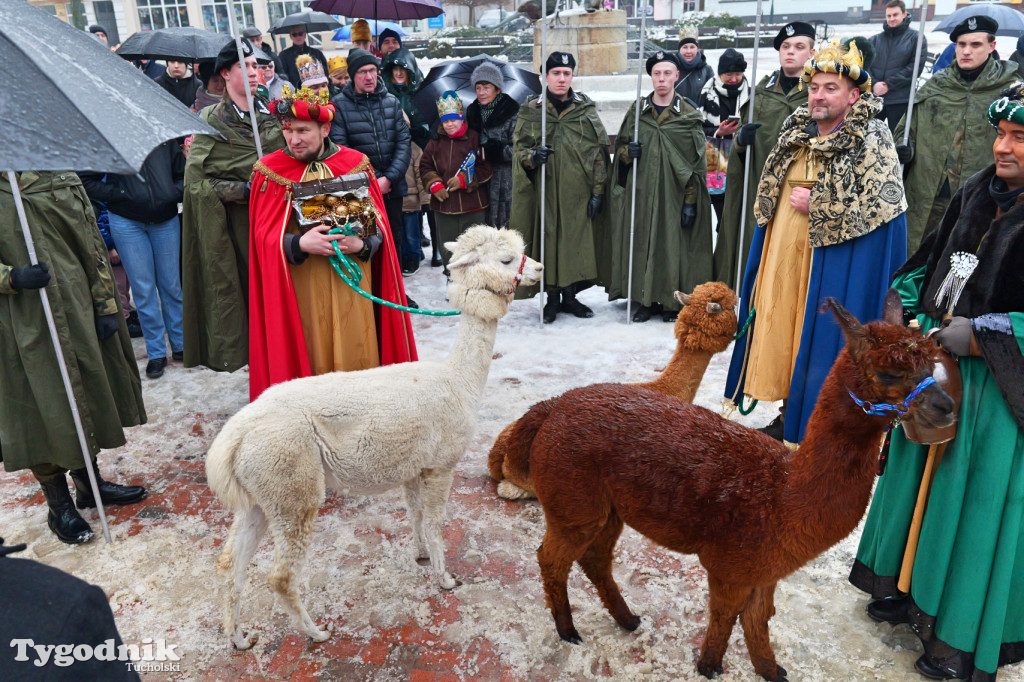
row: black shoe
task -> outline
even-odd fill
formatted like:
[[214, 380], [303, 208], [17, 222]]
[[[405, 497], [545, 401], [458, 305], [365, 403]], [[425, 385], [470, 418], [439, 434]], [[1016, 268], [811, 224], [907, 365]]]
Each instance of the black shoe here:
[[418, 309], [419, 307], [415, 300], [410, 297], [406, 297], [407, 302], [407, 304], [406, 302], [407, 307], [414, 308]]
[[[119, 485], [103, 480], [97, 468], [97, 483], [103, 505], [126, 505], [138, 502], [147, 497], [147, 491], [143, 486], [131, 485]], [[76, 490], [76, 506], [80, 509], [96, 507], [96, 503], [89, 483], [88, 474], [85, 468], [70, 471]]]
[[931, 679], [937, 680], [954, 679], [966, 679], [967, 675], [946, 667], [937, 663], [925, 652], [919, 657], [915, 663], [916, 670], [922, 675]]
[[763, 433], [780, 442], [784, 441], [784, 414], [780, 413], [777, 417], [764, 427], [757, 429], [759, 432]]
[[662, 315], [662, 320], [665, 322], [675, 322], [678, 316], [680, 311], [663, 310]]
[[431, 245], [431, 241], [429, 237], [425, 234], [421, 234], [421, 246], [424, 247], [430, 247]]
[[172, 358], [174, 361], [181, 362], [183, 361], [183, 351], [172, 351]]
[[650, 306], [645, 306], [641, 305], [634, 313], [631, 320], [634, 322], [642, 323], [650, 320], [653, 315], [661, 312], [661, 305], [658, 303], [654, 303]]
[[548, 300], [543, 308], [543, 323], [548, 324], [554, 322], [561, 307], [560, 296], [560, 292], [556, 290], [547, 293]]
[[439, 267], [443, 265], [442, 259], [438, 254], [434, 254], [431, 259], [431, 267]]
[[910, 623], [909, 612], [910, 601], [908, 596], [880, 599], [870, 602], [867, 606], [867, 612], [870, 617], [876, 621], [882, 622], [883, 621], [894, 625], [904, 623]]
[[562, 291], [562, 301], [560, 307], [560, 311], [570, 314], [578, 318], [592, 318], [594, 315], [592, 309], [578, 301], [569, 288]]
[[130, 338], [139, 338], [143, 336], [143, 334], [137, 311], [131, 311], [126, 319], [126, 323]]
[[154, 358], [149, 360], [146, 369], [146, 376], [151, 379], [155, 379], [159, 378], [164, 374], [164, 370], [167, 364], [167, 360], [166, 356], [161, 358]]
[[52, 480], [41, 484], [49, 509], [47, 522], [50, 529], [57, 537], [61, 541], [67, 544], [80, 544], [90, 541], [94, 534], [87, 522], [82, 518], [72, 503], [66, 480], [62, 475]]
[[403, 261], [401, 270], [403, 275], [410, 275], [416, 272], [419, 268], [419, 261], [414, 259], [410, 258], [408, 259], [404, 259]]

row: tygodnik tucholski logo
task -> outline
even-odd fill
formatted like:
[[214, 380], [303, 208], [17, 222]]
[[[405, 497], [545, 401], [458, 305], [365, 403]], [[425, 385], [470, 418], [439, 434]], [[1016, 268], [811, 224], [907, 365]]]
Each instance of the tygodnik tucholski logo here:
[[116, 645], [114, 639], [107, 639], [99, 645], [65, 643], [57, 644], [37, 644], [31, 639], [11, 639], [10, 646], [16, 650], [14, 660], [39, 667], [44, 667], [51, 663], [57, 667], [68, 667], [79, 661], [97, 660], [102, 661], [119, 661], [135, 672], [180, 672], [180, 655], [175, 651], [177, 645], [168, 643], [163, 639], [144, 638], [140, 644], [124, 644]]

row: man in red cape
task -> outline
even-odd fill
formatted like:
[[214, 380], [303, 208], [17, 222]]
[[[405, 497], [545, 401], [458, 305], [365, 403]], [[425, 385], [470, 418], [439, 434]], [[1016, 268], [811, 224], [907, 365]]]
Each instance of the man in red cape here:
[[[418, 359], [409, 314], [374, 303], [354, 292], [334, 271], [327, 257], [333, 254], [334, 241], [362, 270], [361, 288], [371, 284], [373, 294], [387, 301], [406, 305], [404, 286], [382, 196], [372, 167], [365, 154], [333, 144], [327, 137], [335, 108], [318, 94], [302, 88], [295, 96], [270, 103], [272, 111], [281, 118], [288, 147], [263, 157], [254, 166], [250, 199], [250, 400], [254, 400], [272, 384], [331, 371], [350, 371]], [[370, 195], [377, 210], [378, 235], [363, 240], [356, 236], [327, 235], [328, 225], [315, 226], [302, 234], [292, 209], [292, 183], [362, 172], [369, 176]]]

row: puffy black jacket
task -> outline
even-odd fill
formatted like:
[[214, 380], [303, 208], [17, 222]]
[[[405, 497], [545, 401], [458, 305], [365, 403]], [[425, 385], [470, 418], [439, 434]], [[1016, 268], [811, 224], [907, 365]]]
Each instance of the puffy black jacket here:
[[138, 176], [91, 173], [79, 173], [84, 187], [91, 200], [105, 203], [108, 211], [122, 217], [146, 223], [158, 223], [166, 221], [178, 214], [178, 204], [182, 201], [185, 160], [177, 140], [172, 139], [165, 142], [155, 148], [146, 159]]
[[[870, 37], [869, 41], [875, 49], [875, 58], [869, 70], [873, 83], [885, 82], [889, 88], [887, 93], [883, 96], [884, 104], [906, 104], [909, 100], [915, 57], [915, 51], [918, 40], [918, 32], [910, 27], [910, 15], [895, 29], [883, 23], [883, 32]], [[918, 75], [923, 71], [927, 49], [927, 41], [922, 41]]]
[[378, 177], [384, 176], [389, 179], [396, 196], [405, 196], [407, 189], [405, 177], [411, 158], [411, 136], [402, 114], [402, 108], [398, 99], [388, 92], [382, 79], [378, 79], [377, 88], [371, 93], [356, 93], [352, 81], [346, 83], [340, 94], [335, 96], [331, 101], [336, 107], [336, 117], [331, 126], [330, 137], [336, 144], [354, 149], [367, 155]]

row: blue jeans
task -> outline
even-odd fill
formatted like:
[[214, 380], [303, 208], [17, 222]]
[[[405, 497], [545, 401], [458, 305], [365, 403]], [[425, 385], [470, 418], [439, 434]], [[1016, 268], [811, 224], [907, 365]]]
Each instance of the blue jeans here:
[[403, 212], [403, 228], [401, 240], [401, 253], [403, 264], [407, 262], [417, 263], [424, 258], [422, 250], [421, 237], [422, 228], [421, 213], [417, 212]]
[[148, 224], [119, 216], [111, 212], [109, 216], [109, 226], [116, 248], [129, 279], [145, 340], [147, 355], [150, 360], [167, 357], [165, 331], [170, 341], [172, 350], [176, 352], [183, 350], [182, 299], [180, 276], [180, 225], [177, 215], [164, 223]]

